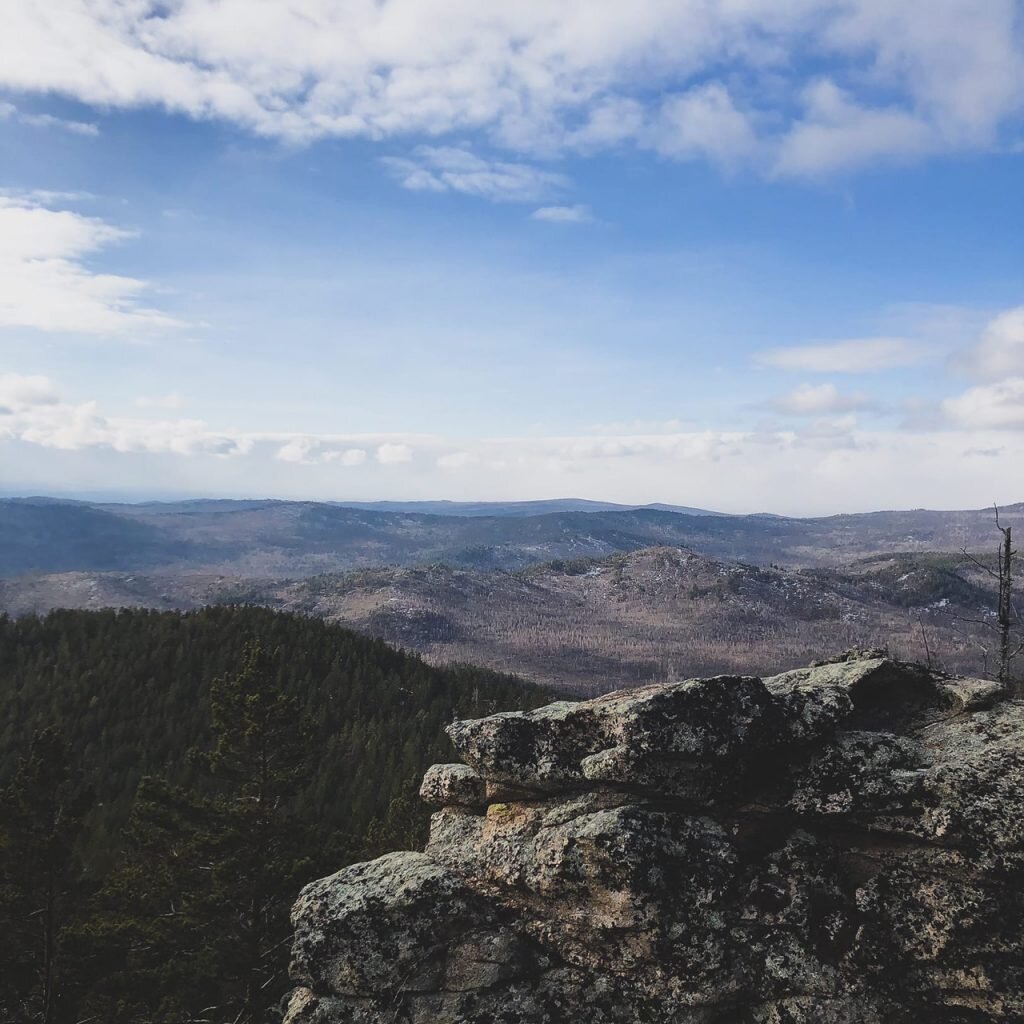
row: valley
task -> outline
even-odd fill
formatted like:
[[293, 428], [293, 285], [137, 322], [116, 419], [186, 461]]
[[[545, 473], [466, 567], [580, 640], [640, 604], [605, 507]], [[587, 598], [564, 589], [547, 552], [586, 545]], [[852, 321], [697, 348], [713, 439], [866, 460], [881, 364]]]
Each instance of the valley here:
[[14, 615], [45, 612], [53, 608], [143, 607], [187, 610], [209, 605], [253, 605], [306, 614], [345, 625], [421, 655], [434, 664], [472, 663], [585, 695], [667, 679], [786, 669], [850, 647], [886, 647], [898, 658], [928, 660], [951, 671], [982, 672], [983, 621], [992, 604], [986, 580], [959, 556], [934, 554], [875, 556], [837, 568], [796, 570], [721, 561], [678, 548], [658, 547], [594, 558], [554, 561], [515, 571], [433, 565], [358, 569], [300, 579], [244, 578], [213, 574], [68, 573], [0, 581], [0, 608]]

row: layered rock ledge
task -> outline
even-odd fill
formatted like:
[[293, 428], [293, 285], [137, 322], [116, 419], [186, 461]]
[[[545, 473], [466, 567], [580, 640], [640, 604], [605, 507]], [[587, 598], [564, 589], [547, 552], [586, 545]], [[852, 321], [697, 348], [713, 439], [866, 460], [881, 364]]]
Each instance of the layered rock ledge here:
[[285, 1024], [634, 1024], [965, 1024], [1024, 1021], [1024, 702], [1004, 700], [995, 683], [949, 678], [869, 652], [770, 678], [718, 677], [617, 692], [597, 699], [453, 723], [448, 731], [463, 763], [435, 766], [425, 775], [422, 796], [436, 807], [425, 853], [397, 853], [347, 868], [304, 889], [294, 909], [293, 990]]

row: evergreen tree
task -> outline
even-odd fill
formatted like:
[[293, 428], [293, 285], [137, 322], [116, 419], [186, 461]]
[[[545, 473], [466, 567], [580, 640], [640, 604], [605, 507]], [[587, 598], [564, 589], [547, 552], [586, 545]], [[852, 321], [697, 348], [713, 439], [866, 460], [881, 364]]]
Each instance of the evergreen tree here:
[[20, 760], [12, 780], [0, 798], [0, 1011], [0, 1021], [53, 1024], [66, 1019], [71, 1003], [72, 958], [68, 956], [67, 936], [81, 891], [80, 866], [74, 848], [93, 797], [80, 770], [71, 763], [67, 745], [58, 730], [48, 728], [35, 732], [27, 755]]
[[418, 776], [409, 780], [397, 796], [391, 800], [383, 816], [374, 818], [367, 829], [363, 850], [366, 857], [374, 858], [395, 850], [422, 850], [429, 835], [430, 811], [418, 796], [420, 778]]
[[174, 785], [161, 778], [146, 777], [141, 781], [125, 834], [126, 853], [96, 897], [91, 912], [74, 937], [82, 952], [84, 991], [79, 1018], [114, 1024], [178, 1024], [220, 1021], [207, 1015], [222, 1001], [218, 965], [211, 960], [209, 945], [217, 943], [208, 926], [218, 921], [210, 890], [209, 838], [214, 812], [210, 798]]
[[[286, 986], [290, 906], [302, 884], [345, 858], [346, 852], [294, 814], [294, 796], [308, 783], [312, 771], [310, 733], [294, 698], [282, 693], [273, 682], [275, 656], [256, 642], [246, 647], [239, 671], [216, 679], [210, 687], [211, 750], [193, 753], [191, 758], [212, 785], [210, 796], [187, 791], [159, 779], [147, 779], [141, 784], [130, 826], [131, 855], [106, 890], [91, 936], [94, 949], [112, 951], [124, 964], [91, 997], [89, 1011], [108, 1020], [176, 1022], [205, 1021], [259, 1024]], [[93, 973], [104, 974], [98, 961]]]
[[272, 669], [279, 652], [268, 654], [258, 642], [247, 647], [239, 672], [216, 680], [211, 687], [211, 719], [214, 742], [211, 752], [198, 758], [224, 791], [211, 801], [210, 854], [210, 899], [216, 915], [219, 948], [215, 960], [219, 963], [230, 1020], [250, 1024], [261, 1020], [268, 1003], [284, 982], [290, 927], [287, 914], [301, 884], [315, 873], [311, 855], [318, 847], [315, 830], [298, 820], [293, 810], [294, 797], [312, 778], [311, 729], [300, 712], [297, 700], [275, 687]]

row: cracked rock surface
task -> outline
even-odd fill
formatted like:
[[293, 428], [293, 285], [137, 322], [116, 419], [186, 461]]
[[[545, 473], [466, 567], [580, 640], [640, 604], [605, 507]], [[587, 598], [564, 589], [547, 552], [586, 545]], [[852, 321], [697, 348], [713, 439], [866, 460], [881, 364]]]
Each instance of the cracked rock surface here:
[[627, 690], [592, 700], [453, 723], [448, 730], [462, 764], [433, 766], [421, 793], [435, 807], [428, 848], [354, 865], [304, 888], [294, 909], [293, 990], [285, 1024], [864, 1024], [975, 1024], [1024, 1021], [1024, 702], [1007, 700], [988, 680], [951, 679], [865, 651], [767, 679], [722, 677]]

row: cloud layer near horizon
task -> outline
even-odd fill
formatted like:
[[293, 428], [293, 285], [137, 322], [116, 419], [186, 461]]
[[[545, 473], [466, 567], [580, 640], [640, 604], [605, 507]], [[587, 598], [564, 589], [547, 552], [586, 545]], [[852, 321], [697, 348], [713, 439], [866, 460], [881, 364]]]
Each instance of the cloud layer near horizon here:
[[[922, 430], [860, 430], [852, 419], [817, 422], [808, 429], [704, 430], [668, 423], [659, 431], [645, 424], [645, 432], [598, 433], [590, 436], [455, 437], [407, 434], [305, 434], [217, 430], [200, 419], [106, 416], [95, 401], [67, 402], [54, 383], [43, 376], [0, 375], [0, 445], [5, 452], [5, 480], [31, 487], [35, 473], [51, 474], [71, 456], [85, 474], [110, 457], [132, 457], [132, 489], [137, 493], [260, 494], [311, 498], [556, 497], [572, 494], [624, 501], [672, 501], [736, 512], [770, 511], [805, 514], [904, 506], [972, 507], [985, 499], [1014, 500], [1013, 493], [989, 494], [996, 479], [1011, 490], [1024, 467], [1024, 420], [986, 402], [979, 413], [972, 389], [949, 405], [949, 428]], [[796, 413], [802, 416], [846, 407], [835, 393], [796, 390]], [[1020, 409], [1024, 381], [1000, 386]]]

